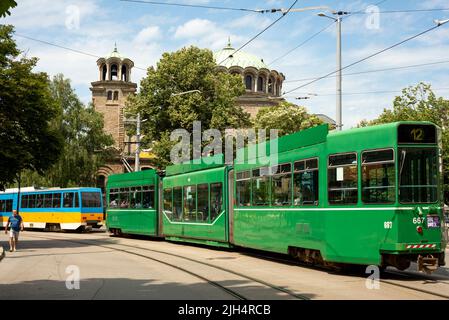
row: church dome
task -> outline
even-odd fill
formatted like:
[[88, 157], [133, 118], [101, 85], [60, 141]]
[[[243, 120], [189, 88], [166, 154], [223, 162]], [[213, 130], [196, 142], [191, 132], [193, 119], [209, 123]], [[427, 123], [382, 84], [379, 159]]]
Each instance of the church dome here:
[[214, 53], [214, 58], [217, 63], [221, 66], [227, 68], [236, 67], [240, 67], [244, 69], [250, 67], [258, 69], [266, 69], [270, 70], [267, 64], [261, 58], [251, 54], [241, 51], [234, 53], [235, 49], [232, 47], [230, 41], [227, 46], [221, 50]]

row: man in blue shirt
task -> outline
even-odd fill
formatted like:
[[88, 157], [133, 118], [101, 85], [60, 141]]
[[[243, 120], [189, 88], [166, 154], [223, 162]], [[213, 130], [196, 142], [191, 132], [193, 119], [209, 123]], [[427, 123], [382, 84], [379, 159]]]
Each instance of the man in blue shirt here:
[[19, 236], [19, 232], [24, 230], [23, 220], [21, 216], [17, 213], [17, 210], [13, 210], [13, 215], [9, 217], [5, 230], [5, 234], [7, 234], [9, 224], [11, 226], [10, 231], [10, 237], [9, 241], [10, 247], [10, 252], [15, 251], [16, 251], [16, 247], [18, 243]]

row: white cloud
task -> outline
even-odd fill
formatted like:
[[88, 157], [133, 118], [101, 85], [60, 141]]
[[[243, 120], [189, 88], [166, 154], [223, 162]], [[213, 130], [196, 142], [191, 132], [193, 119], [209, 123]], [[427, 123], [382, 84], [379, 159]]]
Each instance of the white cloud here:
[[174, 30], [174, 39], [187, 41], [184, 45], [195, 45], [213, 50], [217, 50], [223, 48], [226, 44], [229, 36], [231, 38], [234, 45], [244, 39], [239, 34], [233, 34], [231, 31], [219, 26], [214, 22], [206, 19], [193, 19], [188, 21]]
[[135, 38], [134, 41], [137, 44], [148, 44], [152, 42], [161, 38], [161, 31], [159, 27], [160, 26], [152, 26], [145, 28], [140, 31]]
[[40, 0], [38, 3], [34, 0], [25, 0], [21, 1], [18, 1], [18, 6], [12, 10], [13, 14], [5, 19], [3, 23], [10, 24], [14, 24], [19, 30], [28, 29], [34, 29], [37, 25], [39, 28], [62, 27], [67, 27], [67, 24], [73, 22], [73, 19], [78, 20], [81, 28], [86, 19], [90, 18], [94, 13], [97, 17], [101, 13], [101, 9], [97, 5], [96, 1], [92, 0], [60, 0], [56, 1], [52, 0]]

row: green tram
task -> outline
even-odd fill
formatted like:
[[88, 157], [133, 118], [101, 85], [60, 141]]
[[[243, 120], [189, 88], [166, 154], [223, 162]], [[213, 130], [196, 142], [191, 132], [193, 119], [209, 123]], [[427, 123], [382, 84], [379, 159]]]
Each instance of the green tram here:
[[219, 246], [249, 248], [292, 255], [302, 261], [313, 264], [330, 265], [355, 264], [364, 265], [393, 266], [401, 270], [408, 268], [411, 262], [418, 262], [419, 270], [430, 272], [443, 265], [447, 238], [443, 214], [441, 130], [433, 124], [425, 122], [399, 122], [389, 124], [329, 133], [327, 124], [277, 139], [277, 166], [267, 166], [265, 159], [257, 156], [261, 147], [269, 155], [269, 144], [263, 143], [239, 150], [234, 166], [224, 165], [223, 156], [202, 159], [198, 165], [192, 162], [168, 167], [164, 177], [152, 171], [111, 176], [108, 182], [107, 199], [109, 204], [118, 198], [132, 199], [143, 198], [140, 187], [153, 187], [153, 208], [128, 208], [108, 207], [107, 226], [112, 233], [146, 234], [171, 240]]

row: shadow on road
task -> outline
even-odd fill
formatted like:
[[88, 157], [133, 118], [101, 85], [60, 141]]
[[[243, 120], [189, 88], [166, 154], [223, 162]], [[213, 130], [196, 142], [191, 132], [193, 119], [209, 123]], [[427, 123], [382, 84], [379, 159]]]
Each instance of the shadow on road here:
[[[235, 300], [236, 298], [219, 288], [207, 283], [192, 283], [186, 284], [174, 282], [164, 282], [154, 279], [98, 278], [81, 280], [79, 284], [79, 290], [74, 289], [68, 290], [66, 281], [46, 280], [27, 281], [14, 284], [0, 284], [0, 300], [74, 300], [130, 300]], [[287, 296], [281, 292], [274, 294], [272, 289], [252, 285], [245, 281], [230, 280], [216, 282], [219, 284], [237, 292], [248, 298], [255, 298], [262, 300], [294, 299], [293, 297]], [[301, 294], [309, 298], [315, 297], [315, 294]], [[74, 282], [68, 281], [69, 288], [74, 288]]]

